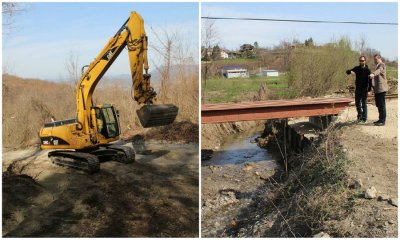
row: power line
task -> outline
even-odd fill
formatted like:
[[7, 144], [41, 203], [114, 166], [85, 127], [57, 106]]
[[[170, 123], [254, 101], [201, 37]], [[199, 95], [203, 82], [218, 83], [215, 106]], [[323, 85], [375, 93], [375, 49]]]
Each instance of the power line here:
[[235, 20], [256, 21], [265, 21], [284, 22], [288, 22], [309, 23], [321, 23], [342, 24], [352, 24], [373, 25], [398, 25], [398, 23], [386, 22], [369, 22], [349, 21], [336, 21], [316, 20], [305, 20], [285, 19], [279, 19], [259, 18], [243, 18], [223, 17], [200, 17], [203, 19], [225, 20]]

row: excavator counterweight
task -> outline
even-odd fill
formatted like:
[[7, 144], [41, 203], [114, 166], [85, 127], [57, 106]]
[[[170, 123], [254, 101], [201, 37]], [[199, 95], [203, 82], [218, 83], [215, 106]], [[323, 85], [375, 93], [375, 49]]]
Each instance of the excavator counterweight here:
[[172, 104], [160, 104], [158, 105], [146, 105], [142, 106], [138, 111], [137, 109], [137, 115], [143, 127], [146, 128], [161, 126], [168, 125], [172, 123], [175, 119], [178, 113], [178, 107]]

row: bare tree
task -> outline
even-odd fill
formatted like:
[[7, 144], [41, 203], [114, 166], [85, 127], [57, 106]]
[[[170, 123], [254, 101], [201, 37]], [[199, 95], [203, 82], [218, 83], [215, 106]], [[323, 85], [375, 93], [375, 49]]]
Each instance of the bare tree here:
[[[204, 22], [202, 30], [202, 45], [205, 49], [205, 53], [206, 59], [208, 56], [208, 52], [211, 47], [218, 44], [218, 35], [215, 23], [215, 20], [207, 19], [202, 21], [204, 21]], [[207, 79], [209, 76], [209, 71], [212, 66], [212, 61], [207, 59], [205, 62], [204, 67], [204, 69], [202, 65], [202, 79], [204, 83], [203, 85], [202, 94], [202, 103], [203, 101], [204, 103], [207, 84]]]
[[156, 64], [153, 59], [152, 64], [160, 75], [160, 83], [159, 100], [165, 103], [175, 103], [179, 108], [179, 118], [197, 122], [198, 112], [197, 108], [192, 107], [194, 106], [198, 106], [198, 74], [194, 59], [197, 59], [197, 46], [193, 47], [189, 38], [184, 38], [188, 35], [181, 31], [172, 30], [167, 28], [159, 29], [150, 28], [154, 37], [149, 45], [150, 49], [155, 51], [158, 56], [159, 61]]
[[80, 79], [80, 75], [81, 75], [79, 67], [79, 54], [75, 51], [71, 50], [68, 55], [66, 59], [64, 64], [67, 71], [68, 76], [68, 81], [70, 84], [72, 88], [70, 89], [73, 91], [75, 91], [75, 87]]
[[151, 28], [153, 33], [156, 38], [156, 42], [150, 46], [163, 58], [161, 66], [157, 65], [156, 66], [157, 71], [161, 74], [161, 81], [160, 98], [162, 102], [168, 101], [169, 90], [171, 70], [172, 63], [173, 59], [173, 55], [172, 51], [175, 45], [176, 38], [178, 33], [171, 31], [166, 30], [168, 29], [162, 29], [162, 35], [158, 32]]
[[285, 40], [281, 41], [279, 45], [276, 50], [278, 50], [282, 52], [283, 60], [282, 64], [281, 69], [285, 71], [288, 71], [290, 67], [290, 60], [292, 52], [292, 50], [296, 48], [296, 45], [300, 42], [296, 39], [294, 38], [290, 40]]
[[[165, 28], [159, 31], [155, 31], [152, 27], [151, 30], [155, 37], [155, 41], [152, 41], [150, 48], [155, 50], [158, 55], [160, 55], [161, 62], [157, 64], [153, 64], [161, 76], [160, 89], [160, 99], [163, 101], [167, 101], [170, 94], [170, 87], [172, 83], [170, 80], [171, 76], [172, 75], [181, 77], [182, 84], [186, 84], [186, 78], [184, 77], [186, 70], [187, 66], [194, 64], [193, 52], [189, 41], [185, 41], [184, 33], [171, 30]], [[172, 73], [173, 69], [175, 71]]]
[[366, 49], [367, 47], [367, 43], [366, 38], [364, 34], [363, 33], [360, 37], [360, 41], [358, 43], [359, 54], [361, 55], [365, 54]]
[[5, 35], [9, 35], [15, 27], [15, 16], [24, 12], [27, 10], [26, 4], [14, 2], [2, 2], [2, 14], [3, 20], [2, 24], [3, 28], [3, 34]]
[[[2, 25], [3, 29], [2, 33], [4, 38], [3, 39], [7, 40], [6, 36], [7, 37], [10, 37], [11, 32], [16, 28], [15, 20], [15, 16], [27, 10], [26, 3], [6, 2], [2, 2]], [[3, 64], [2, 67], [3, 73], [7, 73], [12, 74], [14, 66], [11, 65], [13, 64], [7, 61], [8, 60], [3, 60]], [[4, 46], [4, 41], [3, 43], [3, 48]]]
[[209, 47], [210, 47], [219, 43], [217, 29], [215, 24], [215, 20], [209, 19], [205, 19], [204, 22], [202, 30], [202, 46]]

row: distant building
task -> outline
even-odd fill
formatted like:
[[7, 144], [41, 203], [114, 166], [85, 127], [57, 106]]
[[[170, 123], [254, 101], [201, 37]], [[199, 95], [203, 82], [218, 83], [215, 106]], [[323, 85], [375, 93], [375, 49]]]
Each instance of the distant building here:
[[226, 59], [229, 58], [229, 54], [224, 50], [222, 50], [221, 49], [220, 56], [222, 59]]
[[249, 75], [246, 69], [240, 66], [224, 66], [222, 69], [222, 75], [227, 78], [245, 78], [249, 77]]
[[262, 76], [272, 76], [277, 77], [279, 76], [279, 72], [276, 70], [263, 70], [262, 72]]

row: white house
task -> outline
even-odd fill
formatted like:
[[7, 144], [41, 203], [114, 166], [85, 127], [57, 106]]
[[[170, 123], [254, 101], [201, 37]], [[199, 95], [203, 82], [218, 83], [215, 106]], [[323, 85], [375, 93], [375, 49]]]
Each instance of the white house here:
[[263, 70], [262, 72], [262, 76], [270, 76], [277, 77], [279, 76], [279, 72], [276, 70]]
[[246, 69], [240, 66], [224, 66], [222, 69], [222, 73], [224, 77], [229, 78], [241, 78], [239, 77], [245, 78], [249, 77], [249, 75]]
[[[220, 58], [223, 59], [228, 59], [229, 57], [228, 51], [221, 49], [220, 54]], [[206, 55], [210, 57], [211, 56], [212, 56], [213, 49], [211, 48], [208, 49], [203, 51], [202, 56], [204, 57]]]
[[226, 59], [230, 57], [229, 56], [227, 52], [223, 50], [221, 50], [220, 55], [220, 56], [222, 59]]

